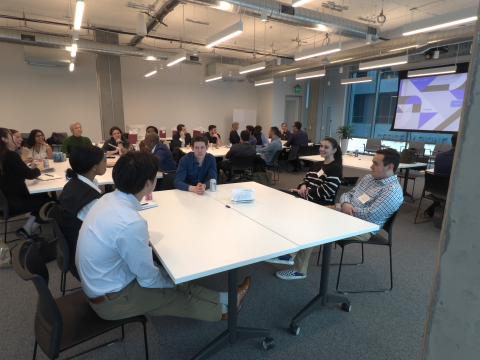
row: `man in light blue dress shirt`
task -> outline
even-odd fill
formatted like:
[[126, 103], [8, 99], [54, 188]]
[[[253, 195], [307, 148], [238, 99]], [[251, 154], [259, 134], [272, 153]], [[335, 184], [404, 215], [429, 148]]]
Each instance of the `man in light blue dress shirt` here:
[[[141, 208], [140, 200], [147, 194], [151, 193], [155, 187], [159, 161], [150, 153], [131, 152], [119, 158], [113, 170], [113, 178], [116, 188], [114, 192], [107, 194], [96, 202], [85, 218], [79, 234], [76, 255], [76, 263], [83, 289], [94, 311], [102, 318], [109, 320], [115, 320], [148, 313], [159, 316], [166, 315], [192, 318], [210, 321], [220, 320], [227, 311], [228, 298], [226, 294], [213, 291], [199, 286], [187, 284], [176, 287], [164, 269], [156, 266], [153, 261], [152, 250], [149, 245], [149, 236], [147, 223], [138, 212]], [[239, 296], [242, 300], [249, 287], [249, 280], [239, 287]]]
[[280, 136], [281, 136], [280, 130], [276, 127], [271, 127], [269, 133], [269, 137], [271, 138], [271, 142], [264, 147], [258, 150], [260, 156], [265, 162], [269, 166], [273, 165], [273, 162], [275, 155], [278, 151], [282, 151], [283, 146], [281, 142]]

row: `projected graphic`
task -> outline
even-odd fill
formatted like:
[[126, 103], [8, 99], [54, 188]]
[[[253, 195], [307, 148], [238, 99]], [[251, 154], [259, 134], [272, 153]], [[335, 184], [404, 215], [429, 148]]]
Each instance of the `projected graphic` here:
[[394, 125], [394, 129], [401, 130], [446, 132], [453, 131], [458, 131], [466, 87], [467, 73], [461, 73], [457, 74], [433, 76], [401, 80], [396, 115]]

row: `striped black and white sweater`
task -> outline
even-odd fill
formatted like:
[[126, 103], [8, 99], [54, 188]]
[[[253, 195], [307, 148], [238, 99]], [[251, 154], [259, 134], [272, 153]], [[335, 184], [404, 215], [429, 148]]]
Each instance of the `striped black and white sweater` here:
[[299, 187], [304, 184], [308, 187], [308, 200], [321, 205], [334, 205], [335, 201], [335, 197], [340, 186], [342, 177], [342, 165], [337, 162], [333, 162], [325, 165], [322, 161], [314, 164], [311, 170], [305, 176], [303, 181], [299, 186]]

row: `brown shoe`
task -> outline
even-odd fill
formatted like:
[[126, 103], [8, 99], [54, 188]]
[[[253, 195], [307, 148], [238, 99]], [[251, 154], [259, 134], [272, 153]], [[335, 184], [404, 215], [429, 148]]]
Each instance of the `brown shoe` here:
[[[238, 313], [241, 309], [243, 304], [243, 302], [250, 288], [251, 284], [251, 277], [247, 276], [240, 285], [237, 290], [237, 311]], [[221, 320], [227, 320], [228, 318], [228, 313], [223, 313], [222, 316]]]

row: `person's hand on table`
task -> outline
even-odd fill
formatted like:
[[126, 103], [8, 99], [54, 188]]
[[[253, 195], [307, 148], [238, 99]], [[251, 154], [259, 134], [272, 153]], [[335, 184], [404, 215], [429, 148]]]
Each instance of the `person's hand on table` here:
[[352, 204], [348, 203], [343, 203], [341, 206], [341, 208], [342, 212], [347, 214], [353, 216], [354, 212], [354, 209]]
[[198, 195], [203, 195], [205, 191], [206, 187], [205, 184], [199, 183], [195, 186], [189, 186], [189, 191], [196, 193]]
[[337, 210], [336, 206], [334, 205], [326, 205], [324, 206], [333, 210]]
[[301, 197], [305, 199], [307, 198], [309, 189], [308, 189], [306, 185], [300, 185], [302, 186], [298, 189], [298, 193]]

